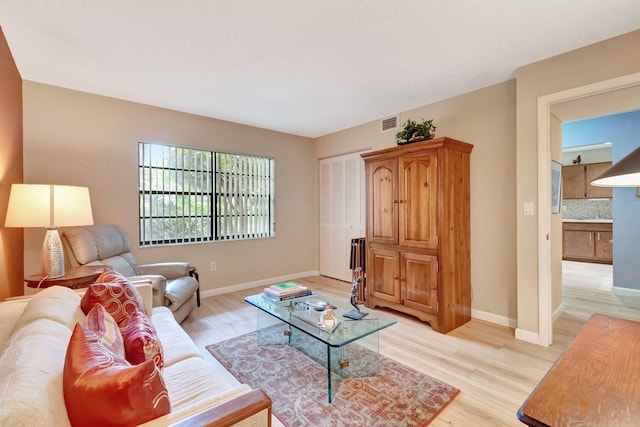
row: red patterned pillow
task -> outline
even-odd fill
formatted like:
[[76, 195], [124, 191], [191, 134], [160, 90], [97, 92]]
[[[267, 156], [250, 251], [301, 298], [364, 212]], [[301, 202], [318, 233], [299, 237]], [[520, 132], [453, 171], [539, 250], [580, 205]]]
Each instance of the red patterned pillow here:
[[134, 366], [107, 349], [96, 334], [76, 324], [67, 349], [63, 374], [63, 392], [68, 416], [72, 425], [111, 426], [135, 426], [169, 413], [170, 405], [168, 393], [160, 372], [151, 360]]
[[120, 357], [125, 357], [125, 350], [122, 335], [115, 320], [100, 303], [96, 303], [87, 315], [87, 328], [98, 336], [106, 347]]
[[111, 270], [106, 269], [96, 280], [103, 280], [103, 282], [96, 281], [96, 283], [89, 286], [81, 301], [81, 308], [86, 315], [96, 302], [103, 305], [108, 313], [112, 315], [122, 330], [127, 326], [129, 316], [137, 310], [144, 311], [144, 305], [141, 297], [137, 289], [123, 275]]
[[138, 311], [130, 316], [128, 324], [123, 334], [126, 359], [134, 365], [139, 364], [147, 360], [152, 360], [161, 371], [164, 366], [163, 350], [155, 328], [144, 312]]

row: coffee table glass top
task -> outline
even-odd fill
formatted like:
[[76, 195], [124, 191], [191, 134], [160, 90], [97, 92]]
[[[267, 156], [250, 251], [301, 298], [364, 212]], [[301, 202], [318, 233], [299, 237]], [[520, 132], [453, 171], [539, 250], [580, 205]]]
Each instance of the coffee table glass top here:
[[[372, 334], [397, 323], [394, 317], [381, 312], [362, 308], [361, 311], [368, 313], [362, 320], [353, 320], [342, 316], [353, 309], [347, 299], [341, 300], [318, 294], [280, 302], [275, 302], [262, 294], [247, 296], [245, 301], [262, 311], [275, 317], [332, 347], [340, 347]], [[323, 329], [318, 325], [323, 310], [313, 308], [322, 306], [314, 303], [319, 301], [330, 304], [335, 308], [333, 310], [336, 316], [336, 325], [330, 328]]]

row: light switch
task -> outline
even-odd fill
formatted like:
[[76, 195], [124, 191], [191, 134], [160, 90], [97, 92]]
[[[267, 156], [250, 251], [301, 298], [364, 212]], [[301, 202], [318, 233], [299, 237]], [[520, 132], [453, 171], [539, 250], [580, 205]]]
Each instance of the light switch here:
[[534, 203], [532, 202], [524, 202], [523, 207], [523, 212], [525, 216], [533, 216], [534, 214]]

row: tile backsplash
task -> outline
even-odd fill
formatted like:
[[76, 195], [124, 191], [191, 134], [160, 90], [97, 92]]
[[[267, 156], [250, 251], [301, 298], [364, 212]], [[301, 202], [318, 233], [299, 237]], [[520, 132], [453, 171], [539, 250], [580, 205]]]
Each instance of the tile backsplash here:
[[562, 219], [569, 219], [584, 220], [595, 219], [612, 219], [612, 199], [567, 199], [562, 201]]

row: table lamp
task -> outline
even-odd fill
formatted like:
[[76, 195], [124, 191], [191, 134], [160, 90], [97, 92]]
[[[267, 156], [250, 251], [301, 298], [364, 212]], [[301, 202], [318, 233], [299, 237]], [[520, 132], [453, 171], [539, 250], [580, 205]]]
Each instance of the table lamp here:
[[58, 278], [64, 276], [64, 255], [58, 227], [69, 226], [92, 225], [93, 221], [88, 187], [56, 185], [26, 184], [12, 184], [5, 223], [5, 227], [46, 227], [46, 233], [43, 244], [41, 256], [42, 257], [41, 272], [43, 278]]

